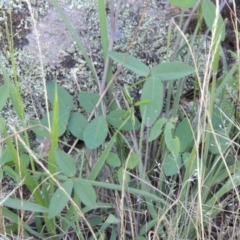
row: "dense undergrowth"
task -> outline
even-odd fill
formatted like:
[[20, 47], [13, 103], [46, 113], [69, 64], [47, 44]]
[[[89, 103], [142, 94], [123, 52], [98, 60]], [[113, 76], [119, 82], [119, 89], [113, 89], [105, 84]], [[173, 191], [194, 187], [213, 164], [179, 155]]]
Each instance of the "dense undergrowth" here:
[[[104, 69], [102, 76], [98, 76], [84, 46], [56, 0], [52, 2], [78, 46], [99, 88], [99, 94], [80, 90], [78, 97], [78, 104], [81, 108], [76, 111], [75, 102], [70, 93], [56, 82], [46, 82], [43, 74], [46, 114], [41, 118], [27, 121], [19, 86], [11, 30], [6, 27], [12, 72], [11, 79], [1, 61], [0, 65], [4, 83], [0, 87], [1, 110], [9, 100], [22, 124], [21, 129], [0, 117], [1, 143], [1, 172], [2, 185], [11, 179], [16, 187], [7, 194], [2, 191], [1, 202], [0, 227], [1, 239], [27, 239], [31, 236], [35, 239], [204, 239], [233, 239], [238, 235], [237, 207], [239, 203], [240, 166], [239, 159], [239, 116], [236, 114], [239, 102], [239, 72], [238, 23], [235, 0], [232, 4], [232, 20], [235, 27], [236, 47], [233, 63], [229, 66], [226, 55], [220, 44], [225, 40], [225, 24], [220, 12], [223, 2], [206, 0], [199, 1], [195, 0], [182, 2], [175, 0], [168, 0], [173, 5], [181, 8], [180, 22], [173, 20], [169, 25], [169, 34], [168, 49], [173, 28], [176, 35], [175, 50], [168, 60], [153, 67], [148, 66], [129, 54], [144, 18], [149, 1], [143, 3], [141, 17], [135, 33], [129, 41], [128, 52], [112, 52], [114, 34], [108, 34], [105, 0], [98, 0], [98, 6]], [[126, 68], [139, 75], [139, 81], [133, 85], [124, 85], [120, 93], [123, 101], [119, 102], [115, 94], [116, 77], [121, 73], [122, 68]], [[200, 40], [208, 43], [208, 51], [204, 58], [204, 72], [198, 67], [201, 53], [194, 45]], [[195, 13], [197, 21], [195, 28], [191, 34], [185, 35], [184, 19], [190, 19]], [[120, 1], [111, 1], [108, 6], [112, 13], [112, 33], [118, 16], [116, 10]], [[192, 86], [192, 98], [187, 100], [183, 95], [185, 83], [190, 78]], [[65, 133], [71, 133], [74, 138], [73, 144], [64, 148], [61, 140]], [[134, 102], [131, 92], [136, 86], [142, 86], [141, 97]], [[37, 151], [31, 144], [33, 133], [39, 145]], [[227, 212], [231, 214], [231, 221], [226, 222], [221, 216]], [[180, 62], [176, 56], [184, 52], [184, 61]], [[184, 15], [186, 8], [191, 10], [188, 16]], [[112, 64], [119, 64], [116, 70]], [[204, 21], [206, 29], [201, 28]], [[30, 12], [32, 7], [28, 1]]]

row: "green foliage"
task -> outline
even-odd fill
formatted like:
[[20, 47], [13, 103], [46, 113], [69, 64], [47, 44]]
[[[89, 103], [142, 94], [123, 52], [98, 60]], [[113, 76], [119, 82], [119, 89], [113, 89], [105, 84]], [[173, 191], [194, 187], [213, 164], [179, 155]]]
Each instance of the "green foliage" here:
[[107, 136], [108, 132], [108, 126], [106, 121], [104, 117], [100, 116], [96, 118], [88, 124], [83, 133], [83, 138], [86, 145], [89, 149], [94, 149], [98, 147], [103, 143]]
[[[124, 86], [122, 92], [128, 106], [109, 107], [108, 103], [114, 100], [113, 94], [114, 84], [108, 89], [100, 89], [99, 94], [86, 91], [78, 92], [78, 105], [82, 108], [75, 110], [74, 99], [68, 91], [55, 82], [48, 82], [46, 86], [47, 95], [51, 111], [45, 114], [40, 121], [32, 120], [29, 128], [16, 132], [12, 135], [8, 134], [4, 119], [0, 117], [0, 131], [3, 136], [5, 144], [1, 149], [0, 163], [2, 167], [0, 174], [1, 179], [6, 175], [16, 183], [23, 181], [33, 196], [33, 200], [1, 198], [3, 216], [9, 219], [15, 226], [21, 222], [26, 236], [31, 235], [45, 239], [42, 223], [46, 226], [48, 236], [57, 236], [57, 229], [62, 229], [65, 234], [73, 230], [79, 239], [84, 239], [87, 235], [91, 239], [103, 239], [110, 236], [110, 239], [117, 239], [125, 232], [129, 232], [133, 224], [138, 224], [130, 238], [137, 239], [146, 239], [152, 231], [155, 238], [172, 239], [171, 232], [177, 232], [175, 239], [194, 239], [202, 234], [198, 228], [205, 229], [221, 211], [220, 203], [229, 190], [235, 189], [239, 184], [239, 158], [231, 140], [233, 124], [221, 102], [218, 107], [214, 107], [216, 101], [224, 92], [228, 83], [236, 70], [236, 66], [228, 73], [224, 75], [220, 84], [216, 86], [214, 78], [211, 87], [211, 93], [205, 105], [197, 104], [203, 109], [199, 117], [198, 127], [192, 124], [192, 120], [196, 115], [184, 117], [179, 106], [180, 93], [185, 77], [195, 73], [196, 69], [190, 65], [187, 56], [182, 63], [173, 56], [170, 61], [162, 62], [151, 68], [136, 58], [124, 53], [108, 51], [109, 38], [108, 40], [105, 0], [98, 0], [101, 38], [104, 64], [109, 58], [143, 78], [133, 86]], [[208, 27], [212, 32], [216, 29], [213, 39], [225, 38], [225, 29], [222, 16], [216, 17], [216, 7], [210, 0], [203, 0], [199, 7], [198, 20], [202, 15]], [[0, 64], [6, 84], [0, 86], [1, 111], [9, 97], [17, 114], [25, 127], [25, 115], [20, 92], [17, 86], [13, 85]], [[93, 65], [75, 31], [56, 1], [52, 1], [75, 40], [96, 80], [99, 84]], [[35, 153], [28, 141], [27, 132], [30, 128], [35, 133], [38, 139], [48, 139], [51, 144], [46, 155], [42, 156]], [[68, 154], [59, 143], [59, 138], [64, 139], [66, 131], [70, 132], [76, 141], [80, 140], [84, 142], [83, 150], [72, 145]], [[25, 219], [21, 219], [7, 208], [25, 211], [36, 212], [36, 231], [26, 224]], [[198, 0], [187, 0], [183, 1], [169, 0], [168, 2], [183, 9], [194, 7]], [[134, 99], [129, 89], [143, 82], [140, 99]], [[209, 53], [214, 54], [212, 66], [218, 66], [219, 56], [213, 52], [220, 47], [215, 43]], [[110, 83], [112, 76], [111, 62], [107, 70], [106, 82]], [[131, 227], [125, 225], [125, 210], [129, 217]], [[191, 44], [191, 48], [197, 39], [192, 34]], [[157, 163], [159, 175], [154, 175]], [[140, 216], [143, 212], [145, 216], [143, 223]], [[175, 91], [173, 81], [176, 81], [177, 90]], [[177, 116], [172, 109], [179, 109]], [[206, 94], [204, 89], [200, 89], [202, 94]], [[63, 239], [61, 235], [53, 239]], [[109, 94], [104, 97], [103, 90]], [[194, 214], [189, 213], [190, 207]], [[60, 228], [55, 227], [61, 222]], [[176, 231], [170, 229], [170, 224]]]
[[82, 114], [78, 112], [73, 112], [70, 114], [70, 118], [68, 123], [67, 128], [72, 134], [72, 135], [81, 140], [83, 140], [83, 134], [84, 130], [86, 127], [88, 123], [88, 122], [85, 116]]
[[9, 88], [7, 84], [3, 84], [5, 85], [0, 86], [0, 112], [6, 104], [7, 100], [9, 96]]
[[191, 143], [192, 143], [193, 139], [193, 133], [191, 128], [191, 124], [189, 122], [185, 117], [178, 125], [174, 134], [174, 136], [178, 138], [180, 143], [180, 151], [181, 153], [185, 152]]
[[108, 165], [110, 165], [112, 167], [120, 167], [121, 165], [121, 161], [117, 154], [113, 153], [115, 152], [110, 152], [106, 161]]
[[69, 179], [67, 181], [62, 184], [61, 183], [61, 188], [58, 188], [53, 195], [50, 201], [48, 216], [50, 218], [52, 218], [58, 215], [64, 208], [67, 204], [73, 188], [73, 180]]
[[[96, 105], [100, 98], [101, 97], [97, 94], [89, 92], [83, 91], [81, 91], [78, 98], [80, 103], [83, 108], [87, 113], [91, 113], [95, 108]], [[101, 108], [97, 109], [100, 110], [100, 109]]]
[[56, 162], [58, 166], [65, 176], [66, 175], [68, 177], [74, 177], [76, 173], [76, 168], [74, 160], [67, 154], [61, 150], [60, 149], [56, 149], [55, 152], [55, 156]]
[[192, 67], [186, 64], [184, 64], [180, 62], [172, 61], [174, 62], [168, 62], [162, 63], [153, 67], [151, 73], [153, 77], [157, 77], [158, 78], [162, 81], [174, 80], [179, 79], [183, 77], [185, 77], [195, 72], [195, 69]]
[[184, 8], [190, 8], [194, 7], [194, 6], [197, 2], [197, 0], [184, 0], [180, 1], [176, 0], [168, 0], [169, 3], [177, 7]]
[[164, 129], [165, 142], [168, 149], [175, 158], [179, 156], [180, 148], [180, 142], [178, 137], [173, 138], [172, 135], [171, 129], [175, 128], [174, 127], [173, 122], [174, 124], [174, 120], [170, 119], [170, 121], [166, 123], [165, 130]]
[[150, 135], [148, 140], [149, 142], [154, 140], [160, 136], [162, 132], [162, 129], [164, 125], [167, 121], [167, 119], [165, 118], [160, 118], [162, 119], [158, 119], [154, 124], [151, 129]]
[[128, 156], [126, 168], [131, 170], [135, 168], [136, 168], [140, 161], [139, 157], [138, 155], [134, 153], [130, 153], [130, 155]]
[[85, 205], [89, 207], [94, 208], [96, 207], [96, 195], [95, 191], [88, 181], [79, 178], [74, 181], [74, 189], [79, 198]]
[[181, 156], [179, 155], [176, 156], [172, 154], [168, 154], [164, 159], [163, 166], [163, 170], [166, 176], [173, 176], [179, 173], [182, 163]]
[[226, 33], [225, 30], [225, 26], [224, 21], [221, 15], [219, 13], [216, 17], [216, 6], [209, 0], [203, 0], [202, 7], [202, 11], [204, 19], [208, 27], [212, 32], [215, 27], [216, 29], [215, 37], [220, 37], [220, 38], [222, 42], [225, 38]]
[[109, 52], [108, 55], [114, 60], [118, 63], [123, 63], [123, 66], [131, 70], [137, 74], [145, 77], [149, 75], [150, 71], [149, 67], [144, 64], [136, 58], [132, 56], [127, 56], [123, 53], [117, 52]]
[[161, 82], [157, 79], [153, 77], [150, 77], [144, 84], [142, 91], [141, 97], [141, 101], [148, 100], [151, 102], [149, 104], [140, 106], [140, 111], [143, 118], [143, 116], [145, 117], [143, 121], [145, 125], [150, 126], [155, 122], [160, 113], [162, 109], [163, 103], [163, 86]]
[[7, 199], [1, 199], [1, 201], [4, 206], [19, 210], [21, 210], [33, 212], [38, 212], [47, 213], [48, 211], [48, 209], [44, 207], [34, 203], [30, 202], [26, 200], [15, 199], [9, 198], [5, 198]]
[[121, 130], [128, 131], [130, 131], [134, 129], [136, 130], [140, 128], [140, 123], [138, 119], [134, 116], [134, 124], [130, 116], [130, 112], [122, 109], [117, 109], [117, 110], [110, 112], [107, 117], [107, 122], [111, 125], [117, 129], [123, 124], [126, 119], [127, 119], [127, 121], [123, 126]]

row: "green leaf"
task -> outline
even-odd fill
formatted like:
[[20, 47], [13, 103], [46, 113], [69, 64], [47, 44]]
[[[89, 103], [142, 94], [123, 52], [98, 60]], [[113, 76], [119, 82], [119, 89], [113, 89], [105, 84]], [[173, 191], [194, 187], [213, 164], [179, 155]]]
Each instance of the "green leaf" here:
[[172, 155], [173, 154], [168, 154], [165, 158], [163, 164], [163, 169], [166, 176], [172, 176], [178, 173], [180, 169], [182, 162], [180, 154], [179, 156], [178, 154], [177, 158]]
[[4, 118], [0, 116], [0, 133], [3, 133], [6, 129], [6, 124]]
[[187, 76], [195, 72], [195, 69], [192, 67], [186, 64], [181, 63], [181, 62], [174, 61], [172, 62], [167, 62], [159, 64], [153, 67], [151, 72], [152, 76], [160, 78], [161, 81], [174, 80], [179, 79], [183, 77]]
[[138, 237], [134, 240], [145, 240], [147, 238], [143, 236], [136, 236]]
[[7, 84], [3, 84], [5, 85], [0, 86], [0, 111], [5, 107], [7, 100], [9, 96], [9, 86]]
[[74, 184], [74, 190], [78, 196], [81, 201], [87, 206], [91, 208], [95, 208], [96, 206], [96, 194], [93, 187], [91, 185], [87, 180], [78, 178], [79, 179], [75, 179]]
[[[231, 142], [228, 135], [226, 133], [225, 129], [216, 129], [215, 132], [210, 134], [209, 151], [213, 154], [220, 154], [220, 152], [221, 150], [222, 154], [226, 151], [229, 146], [230, 146]], [[217, 143], [214, 138], [214, 134], [216, 134], [216, 135]], [[219, 146], [219, 147], [217, 146], [218, 144]], [[220, 148], [220, 151], [219, 150]]]
[[157, 79], [152, 77], [150, 77], [144, 84], [142, 91], [141, 97], [141, 101], [148, 100], [151, 102], [146, 105], [140, 106], [140, 110], [143, 121], [145, 125], [150, 126], [153, 124], [159, 115], [162, 109], [163, 103], [163, 86], [161, 82]]
[[62, 189], [58, 188], [51, 198], [49, 208], [49, 218], [52, 218], [58, 215], [64, 208], [67, 204], [69, 199], [66, 193], [70, 196], [73, 188], [73, 181], [70, 179], [68, 180], [62, 184], [61, 183], [61, 187], [65, 190], [65, 193]]
[[76, 173], [76, 166], [74, 161], [72, 157], [68, 154], [59, 149], [56, 149], [55, 152], [55, 159], [58, 166], [63, 173], [68, 177], [74, 177]]
[[138, 155], [134, 153], [130, 153], [129, 157], [128, 155], [127, 164], [127, 169], [131, 169], [131, 170], [135, 168], [139, 163], [140, 160], [139, 159]]
[[108, 165], [110, 165], [112, 167], [120, 167], [121, 165], [121, 161], [117, 154], [112, 152], [110, 152], [108, 156], [106, 161]]
[[72, 133], [72, 135], [81, 140], [83, 140], [83, 132], [86, 127], [88, 123], [88, 122], [86, 118], [83, 114], [76, 112], [70, 114], [70, 118], [67, 126], [68, 130]]
[[101, 171], [110, 152], [115, 142], [117, 134], [119, 133], [115, 132], [105, 149], [103, 151], [100, 157], [96, 163], [93, 167], [88, 177], [89, 180], [95, 180]]
[[[45, 126], [40, 123], [42, 122], [38, 123], [40, 122], [36, 120], [30, 120], [29, 123], [30, 126], [39, 125], [39, 126], [32, 127], [31, 129], [36, 135], [38, 139], [49, 138], [50, 138], [50, 134], [48, 130], [44, 127]], [[45, 117], [47, 118], [46, 115]]]
[[1, 147], [0, 152], [1, 150], [0, 159], [0, 166], [2, 166], [6, 164], [8, 162], [12, 161], [12, 157], [9, 150], [7, 146], [3, 145], [5, 146]]
[[149, 221], [148, 221], [142, 226], [140, 230], [140, 234], [143, 235], [148, 233], [150, 229], [157, 225], [157, 223], [158, 219], [154, 219]]
[[104, 141], [105, 140], [108, 133], [108, 126], [106, 121], [104, 117], [100, 116], [96, 118], [88, 124], [83, 133], [83, 138], [86, 145], [89, 149], [94, 149], [100, 146]]
[[165, 128], [164, 132], [165, 142], [169, 151], [171, 152], [173, 156], [177, 157], [179, 155], [180, 149], [180, 143], [178, 137], [172, 138], [172, 134], [171, 130], [172, 128], [173, 130], [174, 126], [171, 122], [167, 122]]
[[167, 119], [165, 118], [160, 118], [162, 119], [158, 119], [154, 124], [151, 130], [150, 134], [149, 139], [148, 141], [150, 142], [154, 140], [161, 135], [162, 131], [163, 124], [164, 125], [167, 121]]
[[189, 145], [193, 140], [193, 134], [191, 129], [191, 125], [190, 125], [188, 120], [185, 117], [178, 125], [176, 130], [174, 136], [178, 138], [180, 142], [180, 151], [181, 153], [185, 151]]
[[126, 173], [124, 168], [122, 167], [120, 168], [119, 168], [117, 172], [118, 180], [120, 184], [124, 184], [122, 183], [128, 184], [130, 181], [131, 180], [129, 175]]
[[194, 175], [192, 174], [196, 173], [197, 167], [197, 160], [196, 158], [192, 159], [191, 158], [191, 154], [188, 152], [184, 152], [182, 156], [182, 161], [186, 169], [186, 171], [190, 171], [188, 170], [192, 171], [188, 173], [189, 176]]
[[[68, 122], [69, 121], [70, 113], [67, 109], [66, 112], [63, 108], [59, 109], [59, 115], [58, 120], [59, 118], [58, 127], [58, 137], [62, 136], [65, 133]], [[42, 125], [47, 126], [45, 127], [49, 128], [48, 123], [47, 114], [40, 120], [42, 121], [40, 121]], [[53, 115], [53, 111], [51, 111], [49, 112], [50, 116], [50, 120], [52, 124]]]
[[132, 99], [128, 90], [128, 87], [125, 83], [123, 90], [124, 95], [126, 98], [126, 99], [131, 106], [133, 103], [133, 99]]
[[197, 2], [197, 0], [168, 0], [169, 3], [177, 7], [184, 8], [190, 8], [194, 7]]
[[23, 162], [25, 166], [28, 167], [30, 162], [30, 158], [29, 154], [24, 154], [26, 153], [22, 154], [21, 153], [20, 157], [22, 164]]
[[[100, 96], [98, 94], [90, 92], [85, 91], [81, 91], [79, 94], [78, 99], [80, 103], [83, 108], [87, 113], [91, 113], [95, 108], [96, 105], [100, 98]], [[101, 106], [101, 104], [98, 109], [99, 112], [102, 113]]]
[[[124, 63], [123, 62], [123, 66], [131, 70], [137, 74], [145, 77], [149, 75], [150, 71], [149, 67], [147, 66], [136, 58], [128, 55]], [[122, 63], [125, 57], [125, 53], [115, 52], [109, 52], [108, 54], [112, 59], [118, 63]]]
[[94, 227], [102, 223], [104, 219], [104, 217], [102, 216], [94, 215], [90, 215], [87, 219], [87, 220], [91, 227]]
[[20, 178], [18, 174], [10, 167], [6, 165], [6, 166], [3, 167], [4, 172], [12, 179], [16, 182], [18, 182]]
[[109, 214], [108, 218], [107, 218], [106, 222], [110, 224], [117, 224], [121, 221], [112, 214]]
[[[217, 39], [220, 35], [222, 42], [225, 38], [225, 36], [226, 34], [224, 21], [221, 15], [220, 16], [220, 12], [218, 16], [216, 16], [216, 6], [209, 0], [203, 0], [202, 5], [202, 11], [204, 19], [208, 27], [212, 32], [214, 27], [216, 27], [215, 39], [216, 37]], [[216, 17], [218, 17], [217, 24], [216, 21]]]
[[223, 113], [225, 112], [223, 112], [217, 107], [216, 106], [213, 110], [212, 119], [212, 125], [214, 129], [219, 129], [223, 128], [226, 124], [226, 122], [229, 122], [227, 118], [226, 119], [226, 114]]
[[[57, 84], [57, 90], [59, 105], [59, 110], [62, 109], [63, 109], [68, 112], [69, 112], [73, 109], [74, 105], [73, 102], [73, 98], [64, 88]], [[54, 105], [54, 101], [55, 87], [56, 82], [48, 82], [47, 85], [47, 90], [48, 98], [51, 104]]]
[[[29, 233], [31, 233], [31, 236], [38, 236], [40, 239], [43, 238], [43, 235], [33, 230], [33, 228], [29, 226], [26, 222], [22, 221], [20, 217], [16, 214], [11, 211], [7, 208], [3, 207], [2, 210], [2, 215], [12, 223], [17, 224], [14, 226], [19, 226], [19, 222], [21, 222], [22, 227]], [[9, 240], [9, 238], [1, 238], [1, 240]], [[11, 229], [11, 226], [6, 227], [9, 229]], [[11, 232], [13, 230], [12, 228]]]
[[[122, 109], [118, 109], [109, 113], [107, 117], [107, 122], [111, 125], [117, 129], [123, 124], [123, 123], [130, 115], [128, 111]], [[121, 130], [126, 131], [136, 130], [140, 128], [140, 123], [138, 119], [134, 116], [135, 121], [135, 125], [134, 126], [132, 122], [130, 117], [129, 119], [128, 119], [126, 123], [121, 129]]]
[[18, 199], [6, 198], [1, 197], [0, 200], [0, 201], [4, 206], [15, 209], [19, 210], [23, 210], [32, 212], [47, 213], [48, 211], [48, 209], [35, 203], [30, 202], [30, 201]]

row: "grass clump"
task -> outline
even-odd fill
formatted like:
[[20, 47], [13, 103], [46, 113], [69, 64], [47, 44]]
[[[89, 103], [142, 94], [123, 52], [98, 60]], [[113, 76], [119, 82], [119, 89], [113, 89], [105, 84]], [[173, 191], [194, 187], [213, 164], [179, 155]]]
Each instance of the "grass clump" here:
[[[10, 101], [22, 127], [7, 123], [3, 117], [0, 118], [1, 142], [1, 177], [3, 185], [5, 179], [10, 179], [15, 183], [15, 187], [9, 194], [2, 194], [1, 200], [0, 229], [6, 239], [16, 238], [63, 239], [68, 238], [89, 239], [226, 239], [237, 236], [238, 212], [233, 206], [239, 206], [239, 194], [239, 127], [231, 97], [224, 95], [231, 85], [238, 86], [239, 68], [238, 47], [233, 65], [229, 67], [221, 45], [225, 37], [225, 25], [220, 13], [219, 0], [214, 4], [209, 0], [193, 1], [188, 5], [172, 0], [168, 2], [182, 9], [178, 18], [169, 25], [166, 59], [153, 66], [140, 60], [130, 54], [142, 25], [150, 0], [143, 5], [139, 22], [125, 52], [113, 51], [116, 25], [121, 1], [106, 2], [99, 0], [98, 5], [102, 52], [104, 67], [102, 74], [98, 74], [88, 53], [57, 1], [51, 0], [75, 41], [99, 89], [98, 93], [87, 91], [79, 91], [76, 99], [62, 86], [56, 82], [45, 82], [43, 63], [42, 68], [46, 112], [42, 112], [41, 117], [27, 121], [21, 91], [19, 86], [17, 66], [11, 37], [9, 37], [9, 52], [12, 74], [6, 71], [5, 66], [0, 61], [0, 67], [4, 82], [0, 87], [1, 109]], [[195, 53], [196, 46], [201, 46], [198, 41], [203, 38], [202, 20], [206, 24], [208, 51], [205, 57], [205, 70], [201, 72], [199, 60], [201, 55]], [[184, 32], [186, 27], [182, 25], [186, 8], [193, 9], [189, 16], [197, 15], [197, 23], [193, 32], [187, 36]], [[138, 82], [119, 87], [116, 80], [120, 75], [123, 68], [138, 75]], [[192, 84], [193, 94], [191, 100], [184, 97], [186, 82]], [[62, 141], [65, 135], [71, 133], [73, 140], [72, 144], [68, 145]], [[136, 86], [141, 88], [141, 96], [137, 99], [131, 95]], [[109, 9], [111, 18], [111, 32], [108, 27], [106, 9]], [[220, 68], [220, 62], [226, 63], [221, 78], [217, 74]], [[225, 222], [223, 216], [227, 211], [231, 213], [231, 222]], [[33, 147], [31, 140], [33, 133], [39, 145], [37, 149]], [[174, 38], [175, 51], [169, 50]], [[116, 97], [116, 88], [120, 90]], [[32, 7], [28, 1], [30, 12]], [[176, 35], [172, 36], [172, 28]], [[236, 13], [235, 1], [233, 7]]]

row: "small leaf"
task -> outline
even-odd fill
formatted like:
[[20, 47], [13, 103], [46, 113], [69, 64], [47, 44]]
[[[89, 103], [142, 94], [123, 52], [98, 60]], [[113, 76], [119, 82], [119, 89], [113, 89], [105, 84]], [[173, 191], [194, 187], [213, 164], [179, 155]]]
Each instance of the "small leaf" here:
[[[109, 113], [107, 117], [107, 122], [117, 129], [119, 128], [130, 115], [128, 111], [122, 109], [118, 109]], [[134, 116], [135, 121], [135, 125], [134, 126], [130, 117], [125, 124], [121, 129], [121, 130], [126, 131], [136, 130], [140, 128], [140, 123], [138, 119]]]
[[221, 36], [221, 37], [222, 42], [225, 38], [225, 36], [226, 34], [224, 21], [219, 12], [219, 14], [217, 22], [215, 27], [214, 25], [216, 21], [216, 6], [209, 0], [203, 0], [202, 5], [202, 11], [204, 19], [208, 27], [212, 32], [213, 30], [213, 28], [216, 27], [216, 30], [215, 37]]
[[165, 142], [169, 151], [171, 152], [173, 156], [177, 157], [179, 155], [180, 149], [180, 143], [178, 138], [177, 137], [173, 138], [172, 137], [171, 129], [175, 128], [174, 127], [174, 126], [171, 122], [167, 122], [165, 128], [164, 132]]
[[125, 58], [125, 53], [115, 52], [109, 52], [108, 55], [116, 62], [121, 64], [124, 59], [125, 59], [123, 66], [131, 70], [137, 74], [145, 77], [149, 75], [150, 71], [149, 67], [147, 66], [136, 58], [128, 55], [126, 59]]
[[33, 203], [29, 201], [19, 199], [5, 198], [4, 200], [3, 196], [1, 199], [0, 197], [0, 202], [5, 206], [11, 208], [19, 210], [23, 210], [32, 212], [47, 213], [48, 211], [48, 209], [42, 206], [35, 203]]
[[7, 100], [9, 96], [9, 86], [7, 84], [3, 84], [5, 85], [0, 86], [0, 111], [5, 107]]
[[167, 121], [167, 119], [165, 118], [160, 118], [162, 119], [158, 119], [154, 124], [151, 130], [150, 134], [149, 139], [148, 141], [150, 142], [154, 140], [161, 135], [162, 131], [163, 124], [164, 125]]
[[121, 167], [117, 172], [118, 180], [120, 183], [121, 184], [126, 183], [124, 184], [128, 184], [130, 181], [131, 180], [130, 177], [125, 171], [123, 167]]
[[132, 170], [133, 169], [139, 164], [139, 159], [138, 155], [134, 153], [130, 153], [130, 154], [127, 159], [127, 166], [126, 166], [127, 168]]
[[112, 214], [109, 214], [108, 218], [107, 218], [106, 222], [110, 224], [117, 224], [121, 221]]
[[176, 130], [174, 136], [178, 138], [180, 143], [180, 151], [181, 153], [185, 151], [189, 145], [193, 140], [193, 136], [192, 132], [191, 127], [188, 120], [185, 117], [178, 125]]
[[168, 0], [169, 3], [177, 7], [184, 8], [190, 8], [194, 7], [197, 2], [197, 0]]
[[[197, 166], [197, 161], [195, 157], [194, 158], [194, 159], [189, 158], [191, 157], [191, 154], [188, 152], [184, 152], [182, 156], [182, 161], [186, 169], [187, 174], [190, 176], [194, 174], [195, 172], [196, 174]], [[187, 172], [188, 171], [190, 172]]]
[[163, 169], [166, 176], [172, 176], [178, 173], [180, 169], [182, 162], [180, 154], [179, 156], [178, 154], [177, 158], [172, 155], [173, 154], [168, 154], [165, 158], [163, 164]]
[[90, 215], [87, 219], [87, 220], [91, 227], [94, 227], [98, 225], [103, 223], [104, 217], [102, 216], [94, 215]]
[[[59, 109], [64, 109], [69, 112], [73, 109], [74, 105], [73, 102], [73, 98], [64, 88], [57, 84], [57, 89], [59, 105]], [[54, 82], [48, 82], [47, 85], [47, 90], [48, 98], [53, 107], [54, 104], [55, 86], [56, 83]]]
[[72, 133], [72, 135], [81, 140], [83, 140], [83, 132], [86, 127], [88, 123], [87, 119], [86, 118], [83, 114], [76, 112], [70, 114], [70, 118], [67, 126], [68, 130]]
[[150, 100], [145, 100], [141, 101], [138, 101], [134, 103], [134, 106], [140, 106], [145, 105], [151, 102]]
[[73, 187], [73, 181], [70, 179], [69, 179], [61, 185], [64, 190], [67, 192], [65, 193], [63, 190], [59, 188], [56, 191], [53, 195], [50, 201], [49, 210], [49, 218], [52, 218], [58, 215], [64, 208], [67, 204], [69, 200], [68, 196], [66, 194], [67, 193], [70, 197]]
[[112, 152], [110, 152], [108, 156], [106, 161], [108, 165], [110, 165], [112, 167], [120, 167], [121, 165], [121, 161], [117, 154]]
[[[34, 120], [30, 120], [29, 122], [30, 126], [34, 126], [34, 127], [31, 128], [31, 129], [36, 135], [38, 139], [49, 138], [50, 138], [50, 134], [48, 130], [45, 127], [45, 126], [40, 123], [38, 122], [40, 121]], [[35, 126], [33, 125], [41, 125], [39, 126]]]
[[20, 178], [18, 174], [10, 167], [6, 165], [6, 166], [3, 167], [4, 172], [9, 176], [7, 177], [9, 177], [15, 181], [16, 182], [20, 180]]
[[138, 237], [134, 240], [145, 240], [147, 238], [143, 236], [136, 236]]
[[155, 122], [160, 113], [162, 109], [163, 103], [163, 86], [161, 82], [158, 79], [151, 77], [144, 84], [141, 96], [141, 101], [150, 100], [150, 101], [151, 102], [146, 105], [140, 106], [140, 110], [143, 121], [145, 125], [150, 126]]
[[[98, 94], [90, 92], [85, 91], [81, 91], [79, 94], [78, 99], [80, 103], [83, 108], [87, 113], [91, 113], [95, 108], [96, 105], [100, 98], [100, 96]], [[99, 113], [102, 113], [101, 106], [101, 104], [98, 108]]]
[[7, 146], [4, 145], [1, 149], [0, 158], [0, 166], [2, 166], [6, 164], [8, 162], [12, 161], [12, 155], [11, 155], [9, 150]]
[[152, 74], [152, 76], [160, 78], [161, 81], [174, 80], [179, 79], [183, 77], [187, 76], [195, 72], [195, 69], [192, 67], [186, 64], [181, 63], [181, 62], [174, 61], [172, 62], [167, 62], [159, 64], [153, 67], [151, 72]]
[[30, 161], [30, 156], [27, 154], [21, 154], [20, 157], [22, 163], [24, 163], [25, 167], [28, 168]]
[[128, 90], [128, 86], [126, 85], [124, 85], [123, 92], [126, 98], [126, 99], [131, 106], [133, 103], [133, 101]]
[[4, 132], [6, 128], [6, 124], [4, 118], [0, 116], [0, 133], [3, 133]]
[[[69, 121], [70, 113], [68, 110], [66, 112], [63, 108], [59, 109], [59, 116], [58, 120], [59, 118], [58, 129], [58, 137], [62, 136], [65, 133], [68, 122]], [[47, 113], [41, 120], [41, 124], [47, 127], [47, 129], [48, 127], [49, 129], [48, 124]], [[53, 115], [53, 111], [51, 111], [49, 112], [50, 116], [50, 120], [52, 124]]]
[[87, 180], [78, 178], [79, 179], [75, 179], [74, 184], [74, 190], [78, 196], [81, 201], [87, 206], [91, 208], [95, 208], [96, 206], [96, 194], [93, 187], [91, 185]]
[[72, 157], [68, 154], [59, 149], [56, 149], [55, 152], [55, 159], [58, 166], [64, 174], [68, 177], [74, 177], [76, 173], [76, 166], [74, 161]]
[[[227, 135], [225, 130], [223, 129], [216, 129], [215, 132], [210, 134], [209, 151], [213, 154], [220, 154], [220, 150], [222, 154], [225, 152], [230, 145], [231, 144], [231, 140], [230, 140], [228, 135]], [[216, 134], [217, 144], [214, 138], [214, 134]], [[218, 144], [219, 146], [219, 147], [217, 146]]]
[[223, 114], [225, 113], [218, 108], [216, 106], [213, 110], [212, 119], [212, 125], [214, 129], [219, 129], [224, 128], [224, 127], [226, 124], [226, 122], [229, 122], [227, 118], [226, 119], [226, 114]]
[[106, 121], [104, 117], [100, 116], [96, 118], [88, 124], [83, 133], [83, 138], [86, 145], [89, 149], [94, 149], [98, 147], [103, 143], [107, 136], [108, 132], [108, 126]]

